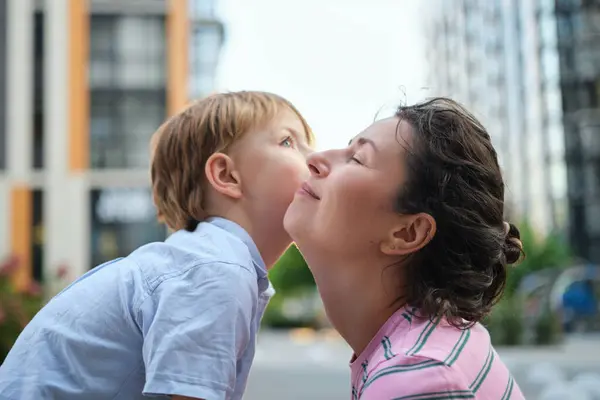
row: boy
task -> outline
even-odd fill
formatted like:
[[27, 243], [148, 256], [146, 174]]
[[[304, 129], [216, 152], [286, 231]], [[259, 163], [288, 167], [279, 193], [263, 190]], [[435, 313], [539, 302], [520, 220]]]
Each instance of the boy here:
[[151, 172], [153, 195], [159, 216], [175, 232], [163, 243], [153, 243], [140, 248], [127, 257], [109, 262], [90, 271], [50, 301], [36, 316], [21, 334], [0, 370], [0, 399], [20, 400], [29, 399], [141, 399], [147, 396], [177, 399], [241, 399], [254, 354], [255, 336], [271, 293], [266, 271], [292, 242], [283, 227], [283, 216], [297, 189], [308, 174], [305, 158], [312, 144], [312, 134], [302, 115], [286, 100], [273, 94], [258, 92], [237, 92], [210, 96], [168, 120], [154, 136]]

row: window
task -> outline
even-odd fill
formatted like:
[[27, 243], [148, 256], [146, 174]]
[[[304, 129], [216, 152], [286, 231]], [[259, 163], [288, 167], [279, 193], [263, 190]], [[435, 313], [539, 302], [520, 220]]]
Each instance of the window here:
[[108, 16], [92, 16], [91, 24], [90, 61], [90, 85], [92, 89], [109, 87], [123, 89], [164, 89], [166, 76], [165, 29], [164, 18], [158, 17]]
[[44, 62], [44, 13], [39, 11], [34, 14], [34, 56], [33, 81], [34, 86], [33, 101], [33, 137], [32, 146], [33, 156], [32, 160], [34, 169], [40, 169], [44, 167], [44, 122]]
[[165, 95], [163, 91], [130, 91], [94, 90], [91, 101], [91, 125], [90, 130], [91, 144], [91, 163], [94, 168], [146, 168], [149, 164], [149, 144], [150, 138], [165, 118]]
[[560, 92], [556, 87], [548, 87], [546, 91], [546, 95], [544, 96], [545, 104], [545, 111], [547, 116], [554, 116], [562, 114], [562, 105], [561, 101]]
[[7, 31], [7, 23], [7, 1], [0, 1], [0, 170], [6, 169], [6, 89], [6, 81], [5, 77], [6, 75]]
[[551, 195], [553, 199], [565, 199], [567, 192], [567, 169], [565, 164], [563, 160], [558, 160], [550, 164], [550, 177]]
[[541, 66], [545, 80], [553, 84], [558, 84], [560, 76], [559, 65], [559, 54], [555, 48], [545, 48], [542, 53], [541, 58]]
[[193, 29], [190, 47], [191, 62], [192, 97], [196, 98], [204, 96], [211, 92], [214, 87], [214, 78], [223, 38], [223, 29], [221, 24], [216, 22], [212, 22], [197, 26]]
[[43, 273], [44, 251], [44, 222], [43, 211], [44, 193], [41, 189], [32, 190], [32, 228], [31, 243], [32, 265], [33, 280], [37, 282], [43, 282], [44, 278]]
[[123, 16], [100, 15], [92, 17], [91, 23], [90, 64], [91, 112], [90, 141], [91, 164], [93, 168], [147, 168], [149, 161], [148, 145], [151, 136], [165, 118], [166, 112], [166, 74], [165, 23], [164, 18], [152, 16]]
[[562, 125], [554, 124], [549, 124], [546, 129], [547, 143], [548, 148], [549, 156], [551, 160], [559, 160], [564, 163], [565, 145], [564, 131]]
[[600, 103], [599, 99], [595, 80], [589, 80], [581, 83], [582, 86], [580, 94], [581, 98], [581, 103], [582, 107], [587, 109], [590, 108], [600, 108]]
[[[590, 201], [585, 204], [586, 219], [585, 230], [588, 235], [598, 237], [600, 234], [600, 203], [595, 199], [590, 199]], [[600, 256], [600, 252], [596, 251], [596, 254]], [[598, 260], [598, 258], [595, 259]]]
[[568, 194], [571, 199], [580, 199], [584, 197], [585, 189], [585, 183], [583, 182], [584, 178], [583, 177], [584, 175], [582, 166], [578, 165], [568, 165], [567, 170]]
[[90, 194], [91, 208], [91, 268], [118, 257], [126, 256], [137, 248], [147, 243], [164, 240], [166, 236], [166, 228], [156, 221], [156, 212], [152, 200], [150, 190], [146, 188], [108, 188], [99, 190], [92, 190]]
[[568, 44], [573, 40], [573, 28], [571, 19], [567, 16], [563, 14], [557, 14], [557, 32], [559, 39], [559, 41], [563, 43]]
[[540, 20], [540, 32], [541, 44], [542, 46], [552, 48], [556, 46], [557, 38], [556, 25], [556, 21], [554, 15], [544, 16]]
[[541, 13], [546, 15], [550, 15], [554, 12], [555, 0], [540, 0], [539, 3], [539, 9]]
[[216, 0], [190, 0], [189, 4], [190, 8], [190, 14], [195, 17], [213, 17], [215, 13], [216, 5]]
[[[582, 151], [587, 158], [594, 159], [600, 159], [600, 125], [589, 125], [585, 124], [587, 125], [580, 128], [580, 136]], [[600, 179], [600, 175], [598, 175], [598, 179]]]

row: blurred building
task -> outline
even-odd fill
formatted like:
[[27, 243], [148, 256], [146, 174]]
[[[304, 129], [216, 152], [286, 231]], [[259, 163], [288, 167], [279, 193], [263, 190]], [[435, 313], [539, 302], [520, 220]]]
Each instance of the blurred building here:
[[558, 46], [560, 58], [560, 83], [564, 116], [566, 155], [569, 190], [568, 194], [570, 222], [569, 231], [572, 243], [578, 254], [596, 262], [600, 262], [600, 0], [557, 0], [555, 13], [558, 30]]
[[71, 277], [77, 276], [101, 262], [127, 254], [139, 245], [166, 237], [166, 228], [157, 224], [149, 189], [149, 138], [166, 117], [180, 109], [193, 97], [205, 95], [213, 89], [214, 75], [223, 38], [223, 27], [214, 15], [214, 0], [0, 0], [0, 154], [0, 256], [17, 255], [23, 264], [16, 283], [27, 286], [31, 278], [41, 281], [52, 279], [61, 266], [67, 266]]
[[438, 4], [431, 7], [427, 24], [427, 48], [429, 52], [430, 82], [434, 93], [454, 97], [473, 110], [489, 130], [499, 154], [507, 185], [507, 201], [511, 214], [529, 219], [536, 229], [542, 232], [564, 229], [568, 223], [567, 212], [567, 167], [565, 161], [565, 139], [562, 118], [558, 46], [554, 0], [438, 0]]

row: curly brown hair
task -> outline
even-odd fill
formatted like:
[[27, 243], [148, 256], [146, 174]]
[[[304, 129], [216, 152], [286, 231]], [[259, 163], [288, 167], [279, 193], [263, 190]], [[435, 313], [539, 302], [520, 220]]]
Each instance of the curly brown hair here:
[[308, 124], [298, 110], [287, 100], [275, 94], [255, 91], [241, 91], [214, 94], [198, 101], [166, 121], [153, 136], [151, 144], [151, 176], [153, 197], [158, 213], [158, 219], [173, 230], [187, 229], [192, 231], [198, 223], [206, 218], [203, 201], [204, 200], [205, 166], [207, 160], [214, 153], [227, 151], [233, 143], [249, 132], [265, 127], [287, 109], [297, 115], [304, 127], [309, 145], [313, 143], [314, 137]]
[[504, 184], [496, 153], [488, 133], [481, 123], [461, 105], [449, 98], [434, 98], [416, 105], [398, 107], [396, 117], [412, 126], [414, 143], [407, 151], [407, 179], [396, 199], [396, 211], [405, 214], [427, 213], [436, 220], [436, 233], [430, 243], [411, 257], [406, 266], [407, 283], [403, 300], [418, 309], [421, 316], [433, 319], [445, 317], [450, 324], [459, 328], [467, 328], [483, 319], [502, 295], [507, 280], [507, 265], [515, 263], [524, 255], [517, 226], [504, 222]]

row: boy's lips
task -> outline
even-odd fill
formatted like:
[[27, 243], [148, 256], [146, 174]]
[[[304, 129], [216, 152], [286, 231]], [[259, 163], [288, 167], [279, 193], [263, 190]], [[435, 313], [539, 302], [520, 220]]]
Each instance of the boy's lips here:
[[300, 194], [309, 196], [317, 200], [320, 200], [320, 198], [314, 191], [307, 182], [304, 182], [298, 191]]

